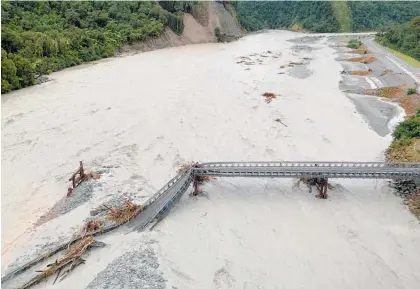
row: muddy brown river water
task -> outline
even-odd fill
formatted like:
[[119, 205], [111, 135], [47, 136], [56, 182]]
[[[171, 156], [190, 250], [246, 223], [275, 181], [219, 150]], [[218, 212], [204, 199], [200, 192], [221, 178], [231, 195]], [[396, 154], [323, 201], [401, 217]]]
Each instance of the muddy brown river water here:
[[[283, 31], [270, 31], [245, 37], [233, 43], [193, 45], [110, 59], [54, 73], [50, 82], [2, 96], [2, 274], [17, 256], [24, 260], [42, 246], [75, 232], [89, 213], [89, 209], [116, 195], [128, 194], [141, 203], [174, 175], [179, 165], [191, 161], [264, 161], [283, 160], [380, 161], [391, 140], [391, 136], [382, 130], [380, 135], [372, 129], [353, 103], [339, 89], [341, 66], [327, 36], [303, 43], [315, 49], [294, 49], [295, 42], [287, 41], [302, 35]], [[324, 202], [317, 199], [304, 188], [293, 187], [293, 180], [238, 180], [217, 180], [204, 188], [208, 196], [197, 199], [186, 198], [152, 233], [145, 233], [153, 242], [155, 258], [163, 278], [150, 276], [151, 283], [166, 284], [167, 288], [263, 288], [416, 288], [420, 286], [420, 232], [418, 222], [389, 190], [385, 181], [336, 181], [330, 199]], [[83, 270], [76, 271], [53, 288], [86, 288], [112, 261], [133, 248], [131, 241], [137, 244], [145, 237], [141, 234], [132, 233], [115, 237], [107, 237], [108, 247], [92, 253]], [[66, 195], [68, 178], [81, 159], [90, 170], [108, 169], [89, 198], [72, 210], [36, 228], [35, 222]], [[261, 95], [266, 92], [275, 93], [278, 97], [268, 104]], [[301, 62], [306, 59], [302, 69], [287, 66], [292, 62]], [[107, 288], [101, 280], [96, 279], [93, 288]], [[119, 277], [106, 272], [116, 285]], [[396, 116], [384, 109], [385, 118]], [[134, 283], [124, 288], [139, 288]]]

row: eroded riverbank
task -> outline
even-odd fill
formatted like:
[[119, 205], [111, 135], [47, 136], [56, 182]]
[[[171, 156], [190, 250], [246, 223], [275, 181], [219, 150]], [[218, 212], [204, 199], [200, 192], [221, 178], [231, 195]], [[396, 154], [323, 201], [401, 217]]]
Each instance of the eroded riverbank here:
[[[76, 232], [92, 208], [118, 195], [129, 194], [136, 202], [143, 202], [173, 176], [177, 167], [187, 161], [244, 160], [338, 160], [370, 161], [381, 160], [390, 140], [389, 136], [382, 137], [370, 129], [353, 104], [339, 89], [341, 67], [326, 36], [304, 43], [309, 49], [302, 47], [299, 41], [287, 41], [301, 35], [289, 32], [271, 31], [246, 37], [231, 44], [208, 44], [167, 49], [116, 59], [81, 69], [54, 74], [51, 82], [15, 93], [3, 105], [3, 120], [15, 119], [3, 128], [3, 165], [9, 170], [3, 170], [4, 188], [2, 208], [6, 250], [2, 254], [27, 258], [36, 246]], [[383, 181], [365, 181], [339, 182], [328, 201], [320, 202], [304, 189], [293, 188], [293, 180], [267, 181], [219, 180], [205, 187], [206, 195], [197, 199], [187, 199], [152, 232], [139, 234], [125, 229], [101, 238], [108, 246], [92, 252], [83, 269], [77, 269], [53, 288], [84, 287], [108, 288], [102, 277], [117, 285], [122, 272], [111, 269], [127, 265], [139, 255], [126, 256], [128, 264], [117, 258], [134, 250], [133, 243], [144, 247], [139, 254], [145, 254], [145, 267], [157, 286], [187, 288], [272, 287], [279, 284], [295, 288], [313, 283], [328, 288], [367, 286], [381, 288], [380, 278], [395, 288], [413, 288], [419, 285], [418, 251], [415, 245], [420, 239], [418, 224]], [[32, 224], [66, 194], [66, 178], [81, 158], [94, 171], [110, 166], [89, 200], [72, 211], [42, 225], [31, 236]], [[327, 279], [320, 279], [326, 263], [328, 268], [341, 269]], [[277, 98], [268, 104], [261, 95], [266, 92], [276, 93]], [[305, 69], [305, 77], [296, 74], [296, 66]], [[238, 63], [242, 57], [249, 57], [253, 64]], [[375, 272], [357, 279], [366, 269]], [[381, 236], [381, 246], [377, 247], [377, 236]], [[52, 280], [39, 286], [51, 286]], [[328, 243], [320, 243], [319, 236]]]

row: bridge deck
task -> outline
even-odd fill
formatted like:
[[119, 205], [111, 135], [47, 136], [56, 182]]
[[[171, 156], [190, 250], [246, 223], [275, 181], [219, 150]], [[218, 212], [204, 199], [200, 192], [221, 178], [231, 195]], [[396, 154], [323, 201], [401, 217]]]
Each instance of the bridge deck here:
[[170, 181], [160, 190], [151, 197], [144, 205], [145, 209], [138, 215], [134, 221], [129, 224], [129, 225], [133, 230], [142, 231], [156, 219], [169, 211], [173, 203], [175, 203], [183, 194], [188, 188], [192, 181], [192, 172], [188, 170], [188, 172], [178, 175]]
[[281, 177], [288, 178], [292, 177], [303, 178], [364, 178], [387, 179], [413, 179], [420, 178], [420, 163], [391, 163], [369, 162], [288, 162], [222, 162], [218, 163], [206, 163], [192, 169], [195, 175], [221, 176], [230, 177]]

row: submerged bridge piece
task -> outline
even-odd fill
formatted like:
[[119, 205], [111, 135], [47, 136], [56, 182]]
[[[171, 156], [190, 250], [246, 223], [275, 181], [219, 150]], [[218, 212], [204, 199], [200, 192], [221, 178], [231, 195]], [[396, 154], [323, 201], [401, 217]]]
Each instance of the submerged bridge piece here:
[[185, 172], [179, 174], [171, 180], [148, 200], [144, 205], [144, 209], [130, 225], [134, 230], [141, 231], [152, 224], [155, 220], [159, 221], [168, 213], [171, 208], [182, 196], [191, 184], [194, 183], [194, 190], [197, 190], [198, 185], [194, 180], [199, 176], [236, 177], [254, 177], [259, 178], [263, 177], [278, 178], [314, 178], [326, 180], [330, 178], [351, 178], [374, 179], [415, 180], [420, 180], [420, 163], [395, 163], [373, 162], [288, 162], [217, 162], [197, 164], [193, 166]]

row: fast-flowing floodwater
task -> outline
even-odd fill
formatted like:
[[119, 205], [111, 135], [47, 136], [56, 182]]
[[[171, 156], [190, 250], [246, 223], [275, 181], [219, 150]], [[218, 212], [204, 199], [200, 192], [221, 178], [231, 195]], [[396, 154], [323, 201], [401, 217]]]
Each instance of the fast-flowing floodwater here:
[[[162, 50], [106, 60], [55, 73], [50, 82], [2, 96], [2, 254], [4, 266], [33, 247], [26, 245], [35, 240], [40, 244], [58, 239], [57, 235], [74, 232], [88, 215], [89, 209], [114, 195], [128, 193], [142, 202], [173, 176], [180, 164], [191, 161], [301, 160], [362, 161], [380, 161], [391, 139], [377, 134], [357, 111], [355, 105], [339, 89], [341, 67], [327, 37], [298, 41], [287, 41], [303, 35], [289, 32], [271, 31], [246, 37], [234, 43], [193, 45]], [[420, 284], [419, 244], [420, 236], [418, 222], [389, 191], [384, 181], [338, 181], [329, 201], [318, 200], [305, 189], [293, 189], [293, 181], [236, 181], [219, 180], [206, 187], [207, 198], [187, 199], [159, 226], [151, 238], [157, 242], [156, 252], [164, 279], [177, 288], [309, 288], [417, 288]], [[72, 211], [34, 229], [35, 222], [67, 193], [67, 178], [77, 167], [81, 159], [89, 169], [112, 168], [110, 173], [100, 179], [101, 187], [94, 189], [93, 197]], [[112, 244], [86, 263], [84, 270], [72, 272], [62, 287], [78, 281], [76, 288], [84, 288], [115, 258], [131, 248], [123, 237], [107, 240]], [[261, 95], [267, 91], [278, 96], [268, 104]]]

